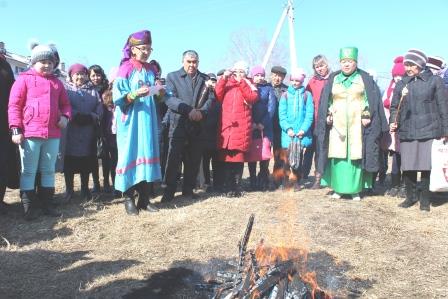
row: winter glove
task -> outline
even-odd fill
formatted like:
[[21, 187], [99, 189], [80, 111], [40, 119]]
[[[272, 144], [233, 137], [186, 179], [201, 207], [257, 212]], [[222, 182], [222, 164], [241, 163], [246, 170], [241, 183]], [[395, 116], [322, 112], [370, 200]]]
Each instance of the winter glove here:
[[24, 140], [24, 136], [21, 129], [17, 127], [13, 127], [12, 129], [11, 127], [12, 141], [15, 144], [21, 144], [23, 141]]
[[65, 116], [61, 116], [59, 122], [57, 124], [58, 127], [62, 129], [66, 128], [66, 127], [68, 123], [68, 118]]

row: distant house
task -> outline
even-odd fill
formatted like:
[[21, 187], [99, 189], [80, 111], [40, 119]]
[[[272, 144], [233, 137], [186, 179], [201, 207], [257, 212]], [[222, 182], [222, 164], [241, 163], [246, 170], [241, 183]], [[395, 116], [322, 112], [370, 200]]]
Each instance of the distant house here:
[[[26, 70], [29, 66], [30, 62], [30, 56], [25, 56], [18, 54], [12, 53], [6, 50], [4, 42], [0, 42], [0, 51], [4, 50], [5, 54], [6, 61], [10, 64], [14, 74], [15, 78], [22, 72]], [[67, 74], [65, 70], [65, 64], [61, 62], [59, 66], [58, 67], [61, 71], [62, 76], [65, 78], [67, 77]]]

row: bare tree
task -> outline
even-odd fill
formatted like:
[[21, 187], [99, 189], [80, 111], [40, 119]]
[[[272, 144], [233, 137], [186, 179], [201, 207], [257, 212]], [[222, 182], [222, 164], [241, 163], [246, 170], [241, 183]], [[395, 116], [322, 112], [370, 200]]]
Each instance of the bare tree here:
[[[270, 42], [270, 40], [267, 33], [261, 29], [249, 28], [241, 29], [232, 33], [230, 37], [229, 46], [226, 57], [224, 60], [226, 64], [224, 67], [230, 67], [235, 61], [243, 60], [247, 62], [250, 67], [257, 65], [261, 65], [264, 56]], [[268, 73], [272, 65], [281, 65], [285, 66], [289, 65], [288, 61], [289, 57], [289, 51], [283, 38], [279, 38], [274, 48], [266, 69]]]

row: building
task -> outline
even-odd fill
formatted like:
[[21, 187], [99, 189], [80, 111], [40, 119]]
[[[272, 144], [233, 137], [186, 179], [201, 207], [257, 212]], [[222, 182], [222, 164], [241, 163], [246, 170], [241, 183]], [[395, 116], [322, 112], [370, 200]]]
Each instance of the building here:
[[[7, 62], [10, 64], [14, 74], [15, 79], [22, 72], [26, 70], [29, 66], [30, 60], [30, 56], [25, 56], [18, 54], [12, 53], [6, 50], [4, 42], [0, 42], [0, 52], [4, 52], [5, 57]], [[61, 75], [65, 78], [67, 77], [67, 74], [65, 70], [65, 63], [61, 62], [58, 67], [61, 71]]]

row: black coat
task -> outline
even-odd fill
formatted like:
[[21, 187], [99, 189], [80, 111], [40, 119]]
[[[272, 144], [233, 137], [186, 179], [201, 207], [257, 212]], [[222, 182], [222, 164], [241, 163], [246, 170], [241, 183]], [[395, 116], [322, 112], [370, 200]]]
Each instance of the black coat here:
[[398, 110], [403, 88], [407, 85], [408, 95], [404, 97], [400, 109], [399, 116], [397, 120], [399, 127], [399, 134], [400, 140], [422, 140], [439, 138], [443, 136], [448, 136], [448, 92], [441, 77], [433, 75], [430, 70], [425, 70], [418, 75], [414, 77], [405, 76], [402, 80], [398, 82], [394, 90], [394, 93], [390, 108], [390, 123], [394, 123]]
[[281, 137], [282, 131], [280, 126], [278, 110], [279, 106], [279, 102], [283, 93], [287, 91], [288, 86], [282, 83], [280, 85], [276, 86], [272, 85], [274, 89], [275, 95], [277, 99], [274, 116], [273, 117], [273, 146], [274, 150], [277, 149], [281, 148]]
[[2, 57], [0, 57], [0, 184], [8, 186], [10, 188], [18, 188], [20, 165], [18, 154], [17, 146], [11, 142], [8, 125], [8, 107], [10, 90], [14, 82], [14, 74], [8, 62]]
[[205, 90], [208, 89], [205, 84], [209, 76], [198, 71], [196, 77], [194, 86], [191, 78], [182, 67], [180, 70], [168, 74], [166, 80], [166, 87], [168, 94], [165, 100], [165, 104], [168, 106], [169, 132], [169, 137], [172, 138], [188, 138], [186, 137], [198, 138], [201, 132], [202, 124], [207, 116], [208, 111], [211, 103], [211, 96], [209, 92], [206, 92], [204, 104], [199, 107], [203, 115], [203, 119], [199, 122], [190, 121], [188, 116], [192, 109], [197, 108], [196, 106], [197, 102]]
[[206, 119], [201, 123], [202, 129], [200, 134], [199, 139], [204, 140], [205, 148], [209, 150], [214, 150], [218, 147], [216, 146], [217, 138], [218, 124], [220, 117], [222, 108], [220, 102], [216, 100], [214, 93], [212, 91], [210, 95], [211, 99], [211, 104], [208, 111]]
[[[380, 164], [380, 153], [379, 140], [381, 136], [389, 130], [383, 107], [380, 90], [378, 86], [370, 75], [365, 71], [358, 69], [364, 84], [367, 96], [371, 118], [371, 122], [369, 126], [362, 128], [362, 168], [369, 172], [375, 172], [379, 170]], [[331, 74], [328, 81], [321, 94], [318, 113], [318, 119], [315, 132], [317, 139], [317, 150], [319, 151], [317, 165], [317, 169], [319, 173], [323, 174], [327, 164], [329, 144], [328, 145], [329, 127], [326, 123], [326, 121], [334, 78], [341, 72], [338, 71]]]

